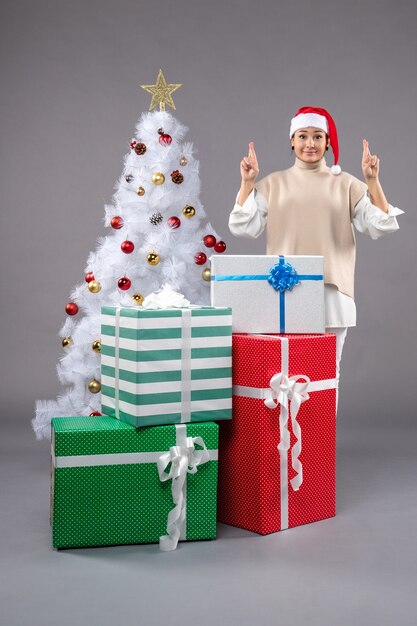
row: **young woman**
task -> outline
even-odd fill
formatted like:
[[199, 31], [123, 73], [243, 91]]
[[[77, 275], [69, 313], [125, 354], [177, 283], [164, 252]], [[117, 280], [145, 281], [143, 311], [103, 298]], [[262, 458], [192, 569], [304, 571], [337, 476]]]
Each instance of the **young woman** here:
[[[342, 171], [338, 163], [338, 142], [336, 126], [330, 114], [324, 109], [316, 107], [302, 107], [291, 121], [289, 137], [295, 157], [295, 164], [288, 169], [272, 173], [258, 182], [259, 168], [253, 142], [249, 144], [249, 153], [241, 161], [241, 187], [229, 220], [229, 227], [232, 233], [239, 237], [257, 238], [267, 228], [267, 255], [320, 255], [324, 257], [326, 331], [337, 334], [337, 379], [339, 382], [341, 354], [348, 327], [356, 326], [356, 309], [354, 299], [355, 239], [353, 227], [375, 239], [399, 229], [396, 217], [404, 212], [388, 204], [379, 180], [380, 158], [371, 154], [367, 140], [363, 140], [362, 170], [365, 183]], [[335, 163], [331, 168], [327, 166], [323, 156], [331, 146]]]

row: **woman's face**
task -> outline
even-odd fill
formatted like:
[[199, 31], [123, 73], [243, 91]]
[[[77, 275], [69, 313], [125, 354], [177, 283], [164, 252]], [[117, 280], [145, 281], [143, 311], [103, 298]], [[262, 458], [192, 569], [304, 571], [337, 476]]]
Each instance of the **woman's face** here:
[[294, 148], [295, 154], [302, 161], [311, 163], [318, 162], [323, 156], [328, 144], [328, 139], [326, 133], [321, 129], [310, 127], [297, 130], [291, 139], [291, 144]]

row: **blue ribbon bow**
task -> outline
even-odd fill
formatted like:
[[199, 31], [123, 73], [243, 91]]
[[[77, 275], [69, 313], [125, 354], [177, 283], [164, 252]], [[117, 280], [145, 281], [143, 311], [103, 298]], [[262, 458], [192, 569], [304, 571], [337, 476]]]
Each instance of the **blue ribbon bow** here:
[[276, 264], [270, 269], [269, 274], [268, 281], [276, 291], [284, 292], [287, 290], [292, 290], [294, 286], [300, 283], [300, 280], [296, 270], [289, 262], [285, 263], [282, 257], [282, 263], [280, 257], [280, 262]]

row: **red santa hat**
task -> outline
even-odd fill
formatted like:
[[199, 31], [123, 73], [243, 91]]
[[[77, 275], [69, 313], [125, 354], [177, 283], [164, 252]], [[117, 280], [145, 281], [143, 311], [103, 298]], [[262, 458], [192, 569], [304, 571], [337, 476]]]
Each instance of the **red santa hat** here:
[[338, 164], [339, 152], [337, 130], [333, 119], [326, 109], [316, 107], [301, 107], [291, 121], [290, 130], [290, 137], [291, 139], [296, 130], [303, 128], [310, 127], [320, 128], [328, 135], [330, 146], [332, 147], [334, 158], [334, 165], [330, 168], [332, 173], [336, 175], [340, 174], [341, 170], [340, 166]]

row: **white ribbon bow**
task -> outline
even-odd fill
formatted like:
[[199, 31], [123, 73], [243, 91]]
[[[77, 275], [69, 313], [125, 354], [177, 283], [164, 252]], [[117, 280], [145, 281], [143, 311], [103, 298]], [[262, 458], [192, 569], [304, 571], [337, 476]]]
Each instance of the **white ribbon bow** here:
[[142, 304], [142, 309], [155, 309], [178, 308], [188, 308], [190, 305], [190, 301], [186, 299], [184, 295], [178, 292], [169, 284], [164, 284], [161, 289], [146, 296]]
[[[301, 428], [297, 420], [297, 415], [302, 402], [309, 399], [309, 395], [307, 391], [310, 381], [309, 377], [301, 375], [296, 375], [289, 377], [285, 374], [280, 372], [270, 378], [270, 387], [267, 392], [264, 402], [268, 408], [274, 409], [281, 405], [279, 423], [280, 421], [280, 441], [278, 445], [279, 454], [286, 456], [290, 447], [290, 433], [288, 429], [288, 419], [291, 418], [292, 428], [296, 441], [291, 452], [292, 466], [297, 475], [290, 482], [294, 491], [297, 491], [303, 482], [302, 465], [299, 458], [302, 449], [301, 434]], [[298, 382], [300, 380], [305, 382]]]
[[[203, 440], [201, 437], [186, 437], [186, 447], [176, 445], [171, 447], [169, 452], [162, 454], [157, 461], [157, 466], [160, 480], [164, 482], [172, 479], [172, 496], [175, 507], [168, 513], [167, 530], [167, 535], [160, 536], [160, 550], [167, 551], [175, 550], [181, 534], [181, 530], [185, 527], [186, 513], [186, 498], [185, 491], [187, 474], [196, 474], [198, 466], [205, 463], [210, 460], [209, 453]], [[196, 444], [202, 447], [198, 451], [195, 447]], [[169, 465], [170, 469], [166, 471]]]

